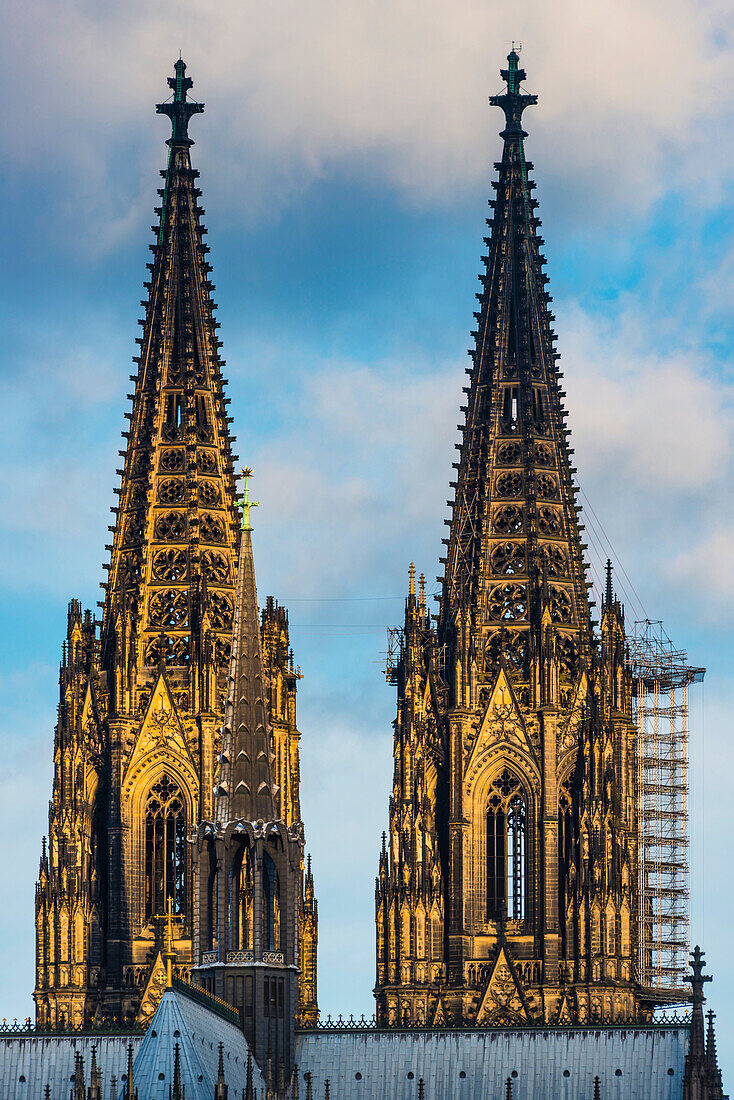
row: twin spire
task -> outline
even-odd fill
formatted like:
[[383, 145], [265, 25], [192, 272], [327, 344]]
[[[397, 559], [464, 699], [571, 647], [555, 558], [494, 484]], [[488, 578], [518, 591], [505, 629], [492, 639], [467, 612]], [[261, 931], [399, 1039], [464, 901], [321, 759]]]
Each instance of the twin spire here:
[[474, 647], [480, 663], [505, 644], [508, 630], [518, 669], [526, 665], [531, 648], [530, 632], [537, 634], [547, 614], [576, 649], [589, 634], [589, 607], [565, 417], [546, 275], [529, 162], [525, 158], [522, 114], [538, 97], [520, 92], [525, 75], [514, 48], [502, 73], [507, 89], [489, 100], [505, 114], [504, 143], [490, 219], [476, 321], [463, 428], [446, 556], [440, 619], [441, 629], [451, 632], [461, 616], [470, 615]]

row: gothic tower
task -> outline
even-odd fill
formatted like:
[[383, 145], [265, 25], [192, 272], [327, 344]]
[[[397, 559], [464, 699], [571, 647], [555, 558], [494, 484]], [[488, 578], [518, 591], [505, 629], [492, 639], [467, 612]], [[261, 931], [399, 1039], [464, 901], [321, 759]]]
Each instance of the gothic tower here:
[[239, 1009], [243, 1028], [260, 1068], [284, 1066], [289, 1080], [293, 1061], [294, 1025], [297, 1006], [299, 873], [302, 864], [303, 834], [300, 819], [290, 824], [277, 817], [272, 765], [277, 761], [271, 750], [265, 676], [258, 617], [250, 519], [249, 474], [246, 470], [241, 539], [227, 695], [214, 814], [198, 826], [195, 850], [195, 979], [204, 989]]
[[621, 1018], [639, 1010], [641, 997], [634, 983], [636, 834], [631, 679], [625, 652], [623, 613], [609, 582], [599, 637], [592, 624], [572, 463], [536, 209], [524, 148], [523, 112], [537, 97], [521, 93], [524, 72], [514, 49], [502, 74], [507, 90], [491, 100], [506, 116], [485, 260], [458, 455], [439, 609], [434, 626], [426, 608], [424, 584], [416, 598], [412, 566], [399, 658], [389, 671], [399, 690], [388, 835], [380, 860], [376, 895], [378, 1020], [386, 1026], [439, 1021], [480, 1025]]
[[[212, 291], [196, 171], [191, 167], [188, 121], [204, 107], [187, 99], [192, 82], [181, 59], [170, 79], [171, 98], [156, 108], [173, 123], [152, 250], [133, 390], [114, 521], [101, 621], [72, 601], [61, 667], [59, 717], [55, 735], [53, 796], [50, 804], [48, 849], [44, 841], [36, 898], [37, 957], [35, 998], [39, 1023], [76, 1025], [106, 1016], [149, 1019], [162, 984], [160, 917], [170, 900], [174, 914], [177, 967], [185, 971], [191, 963], [193, 947], [192, 857], [188, 837], [196, 823], [211, 818], [230, 648], [240, 530], [236, 517], [232, 443]], [[280, 785], [279, 814], [288, 823], [300, 820], [296, 690], [298, 675], [289, 645], [287, 612], [269, 599], [261, 621], [274, 752]], [[304, 904], [302, 920], [312, 949], [304, 1014], [317, 1015], [315, 966], [316, 910]], [[314, 888], [303, 880], [303, 897]]]

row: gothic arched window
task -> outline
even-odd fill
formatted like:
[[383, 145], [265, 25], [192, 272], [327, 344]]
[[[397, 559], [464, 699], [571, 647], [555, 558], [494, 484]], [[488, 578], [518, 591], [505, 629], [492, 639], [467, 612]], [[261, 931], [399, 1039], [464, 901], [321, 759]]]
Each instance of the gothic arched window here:
[[274, 863], [267, 851], [263, 858], [263, 949], [269, 951], [275, 951], [280, 949], [280, 902], [279, 877]]
[[185, 911], [186, 866], [186, 824], [184, 799], [182, 793], [170, 776], [164, 774], [150, 790], [145, 809], [145, 891], [146, 919], [166, 913], [169, 897], [174, 915], [183, 915]]
[[239, 857], [233, 866], [232, 879], [231, 918], [233, 925], [231, 936], [231, 946], [241, 950], [251, 950], [253, 946], [253, 900], [252, 861], [249, 847], [243, 845]]
[[571, 859], [572, 847], [572, 819], [573, 805], [569, 779], [560, 786], [558, 797], [558, 888], [560, 923], [562, 934], [566, 926], [566, 906], [567, 902], [566, 891], [567, 874]]
[[487, 919], [498, 920], [505, 914], [511, 919], [524, 920], [526, 915], [527, 869], [527, 800], [521, 781], [506, 768], [491, 784], [487, 802]]

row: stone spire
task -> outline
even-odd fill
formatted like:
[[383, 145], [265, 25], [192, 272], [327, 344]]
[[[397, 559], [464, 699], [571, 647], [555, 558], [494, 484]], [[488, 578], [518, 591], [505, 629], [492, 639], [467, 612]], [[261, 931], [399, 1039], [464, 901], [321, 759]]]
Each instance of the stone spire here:
[[470, 616], [475, 647], [500, 646], [500, 630], [506, 659], [515, 666], [527, 663], [531, 630], [538, 630], [546, 607], [553, 622], [576, 641], [589, 635], [589, 608], [565, 420], [550, 313], [536, 207], [524, 149], [523, 110], [538, 98], [519, 92], [525, 76], [514, 48], [502, 73], [508, 89], [489, 100], [505, 112], [504, 146], [495, 187], [482, 283], [472, 359], [459, 454], [441, 603], [440, 627], [453, 628], [462, 614]]
[[[391, 634], [386, 675], [398, 687], [389, 841], [380, 858], [376, 891], [378, 1024], [397, 1027], [417, 1021], [502, 1026], [541, 1014], [550, 1021], [569, 1011], [564, 992], [575, 984], [574, 1011], [582, 1021], [591, 1015], [588, 929], [594, 916], [593, 951], [603, 957], [598, 973], [613, 984], [598, 999], [620, 1017], [635, 1012], [632, 920], [636, 910], [636, 820], [629, 776], [633, 775], [635, 734], [621, 614], [607, 620], [601, 652], [593, 636], [576, 496], [539, 230], [524, 144], [523, 113], [537, 98], [521, 91], [525, 76], [514, 48], [502, 73], [506, 89], [490, 100], [505, 116], [479, 303], [456, 473], [437, 624], [426, 615], [423, 584], [417, 601], [411, 575], [403, 630]], [[500, 973], [513, 979], [500, 991]]]
[[187, 98], [192, 82], [181, 59], [168, 83], [174, 95], [156, 108], [171, 119], [172, 129], [154, 238], [140, 344], [128, 432], [113, 537], [102, 632], [102, 659], [114, 691], [113, 710], [124, 713], [134, 710], [140, 683], [130, 671], [163, 665], [186, 670], [191, 678], [191, 709], [214, 708], [214, 687], [206, 678], [206, 665], [222, 656], [230, 634], [237, 530], [235, 525], [233, 459], [212, 292], [197, 178], [190, 156], [189, 119], [205, 108]]
[[242, 499], [242, 525], [227, 694], [220, 761], [220, 780], [216, 792], [217, 799], [216, 808], [217, 820], [224, 822], [242, 819], [272, 821], [275, 815], [274, 808], [269, 729], [252, 545], [252, 528], [250, 522], [250, 509], [257, 504], [249, 499], [249, 482], [253, 472], [248, 468], [242, 472], [245, 484]]

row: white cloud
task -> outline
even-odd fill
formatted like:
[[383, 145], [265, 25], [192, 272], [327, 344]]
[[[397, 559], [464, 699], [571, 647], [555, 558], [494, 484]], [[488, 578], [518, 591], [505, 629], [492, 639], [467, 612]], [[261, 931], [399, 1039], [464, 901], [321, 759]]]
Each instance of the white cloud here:
[[729, 623], [734, 609], [734, 515], [730, 506], [726, 513], [726, 525], [714, 529], [695, 540], [690, 547], [682, 550], [673, 560], [670, 571], [673, 577], [679, 580], [683, 588], [696, 593], [708, 618], [723, 623]]
[[585, 473], [593, 478], [604, 476], [641, 493], [702, 493], [728, 475], [734, 428], [731, 387], [720, 381], [700, 351], [684, 349], [663, 354], [656, 350], [657, 335], [652, 320], [629, 310], [616, 320], [593, 318], [574, 308], [563, 313], [561, 348], [575, 446], [584, 459]]
[[[148, 209], [142, 197], [152, 165], [160, 160], [165, 123], [150, 118], [151, 102], [167, 97], [164, 81], [180, 46], [210, 114], [191, 128], [206, 150], [208, 194], [224, 196], [231, 216], [246, 219], [273, 212], [312, 181], [339, 168], [394, 187], [412, 202], [453, 202], [465, 189], [484, 184], [502, 117], [487, 107], [487, 95], [500, 87], [498, 71], [513, 37], [524, 40], [529, 87], [541, 95], [541, 105], [533, 110], [531, 151], [571, 203], [593, 206], [596, 218], [610, 207], [642, 209], [666, 187], [689, 182], [698, 200], [716, 194], [731, 169], [730, 144], [726, 139], [733, 67], [726, 6], [685, 0], [608, 0], [592, 6], [577, 0], [507, 5], [497, 0], [437, 0], [425, 6], [410, 0], [316, 0], [309, 4], [280, 0], [267, 5], [229, 0], [107, 6], [15, 0], [6, 37], [4, 147], [16, 169], [49, 164], [87, 213], [86, 235], [110, 246]], [[131, 185], [128, 162], [135, 166], [136, 186]]]

